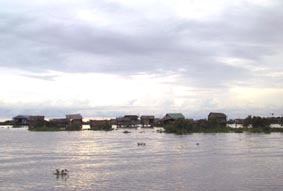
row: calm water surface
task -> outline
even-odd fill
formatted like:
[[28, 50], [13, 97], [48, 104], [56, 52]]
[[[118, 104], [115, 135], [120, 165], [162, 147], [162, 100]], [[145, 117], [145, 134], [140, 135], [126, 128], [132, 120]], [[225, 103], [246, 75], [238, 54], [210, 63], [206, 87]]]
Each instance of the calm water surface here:
[[[0, 190], [15, 191], [86, 190], [104, 190], [109, 191], [116, 190], [149, 190], [156, 191], [160, 190], [217, 191], [252, 191], [268, 191], [283, 190], [283, 134], [276, 133], [272, 134], [196, 134], [181, 136], [157, 133], [150, 129], [141, 134], [141, 130], [131, 130], [131, 134], [124, 134], [122, 130], [107, 132], [84, 131], [76, 132], [30, 132], [25, 129], [0, 128]], [[70, 170], [69, 177], [56, 177], [53, 173], [56, 168], [66, 168]], [[146, 146], [137, 146], [137, 142], [145, 142]]]

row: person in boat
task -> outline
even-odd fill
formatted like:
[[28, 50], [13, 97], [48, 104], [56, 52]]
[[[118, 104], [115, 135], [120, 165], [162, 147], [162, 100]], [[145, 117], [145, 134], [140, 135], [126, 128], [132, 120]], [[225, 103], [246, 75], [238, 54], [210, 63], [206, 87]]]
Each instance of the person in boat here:
[[61, 175], [67, 175], [68, 174], [68, 170], [66, 169], [62, 170], [61, 171]]
[[59, 169], [56, 169], [54, 174], [56, 175], [60, 175], [60, 173]]
[[58, 176], [61, 175], [67, 175], [69, 171], [66, 169], [62, 169], [61, 171], [58, 169], [57, 168], [54, 174]]

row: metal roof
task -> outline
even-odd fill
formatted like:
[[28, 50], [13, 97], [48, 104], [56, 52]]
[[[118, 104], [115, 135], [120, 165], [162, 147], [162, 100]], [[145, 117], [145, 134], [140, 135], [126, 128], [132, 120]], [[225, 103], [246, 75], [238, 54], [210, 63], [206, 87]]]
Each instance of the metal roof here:
[[181, 113], [169, 113], [165, 115], [167, 116], [165, 117], [169, 117], [173, 119], [181, 119], [179, 118], [184, 119], [185, 118], [183, 114]]

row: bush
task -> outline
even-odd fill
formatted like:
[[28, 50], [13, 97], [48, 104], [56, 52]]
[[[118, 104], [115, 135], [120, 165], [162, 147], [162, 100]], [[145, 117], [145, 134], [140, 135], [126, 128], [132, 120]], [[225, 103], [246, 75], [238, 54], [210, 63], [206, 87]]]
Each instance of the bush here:
[[164, 127], [166, 133], [184, 134], [195, 133], [227, 133], [232, 132], [232, 129], [225, 126], [225, 124], [220, 124], [205, 120], [204, 119], [196, 121], [191, 120], [179, 119], [166, 125]]
[[269, 127], [271, 123], [271, 120], [267, 118], [263, 118], [258, 116], [253, 116], [255, 117], [248, 116], [248, 117], [244, 119], [244, 124], [243, 122], [244, 127], [249, 127], [247, 126], [252, 125], [252, 127], [257, 129], [259, 128], [265, 131], [270, 131]]
[[178, 120], [171, 122], [168, 124], [167, 124], [164, 126], [165, 132], [170, 133], [180, 134], [184, 134], [193, 133], [193, 127], [194, 125], [192, 120], [180, 119], [179, 118]]
[[110, 121], [104, 121], [106, 122], [102, 122], [93, 126], [91, 126], [91, 130], [98, 130], [109, 131], [113, 130], [112, 127], [112, 125]]

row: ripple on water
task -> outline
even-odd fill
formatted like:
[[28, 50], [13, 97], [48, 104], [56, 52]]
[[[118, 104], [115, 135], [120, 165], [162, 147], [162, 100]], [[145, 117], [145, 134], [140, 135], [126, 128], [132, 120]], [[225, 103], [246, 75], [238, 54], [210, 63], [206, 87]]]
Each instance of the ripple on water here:
[[[208, 190], [282, 190], [283, 167], [281, 157], [283, 153], [282, 138], [281, 134], [271, 134], [267, 135], [261, 134], [197, 134], [182, 136], [167, 134], [153, 133], [152, 130], [147, 130], [143, 133], [134, 130], [129, 134], [123, 134], [121, 130], [106, 132], [83, 131], [79, 132], [32, 132], [20, 130], [10, 130], [3, 128], [0, 131], [1, 154], [0, 161], [0, 179], [1, 189], [10, 191], [35, 190], [122, 190], [190, 190], [195, 191]], [[66, 168], [70, 170], [69, 177], [57, 177], [52, 174], [56, 168]], [[138, 147], [136, 142], [145, 142], [146, 146]]]

